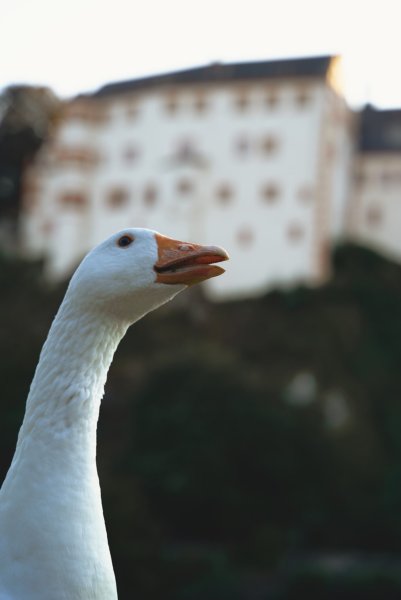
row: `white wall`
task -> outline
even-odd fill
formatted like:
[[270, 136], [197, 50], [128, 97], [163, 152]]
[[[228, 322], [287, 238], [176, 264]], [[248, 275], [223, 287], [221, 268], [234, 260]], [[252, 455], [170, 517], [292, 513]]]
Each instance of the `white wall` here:
[[[97, 123], [71, 118], [63, 123], [51, 148], [46, 149], [50, 163], [35, 173], [41, 187], [40, 200], [23, 217], [28, 251], [45, 250], [49, 257], [49, 273], [56, 277], [66, 275], [87, 250], [110, 233], [128, 226], [147, 227], [184, 240], [225, 246], [231, 256], [225, 276], [207, 282], [208, 294], [217, 299], [244, 296], [264, 291], [273, 285], [315, 280], [322, 275], [316, 257], [324, 237], [338, 231], [345, 187], [342, 163], [337, 164], [333, 197], [322, 199], [321, 172], [322, 129], [326, 118], [328, 97], [326, 84], [320, 80], [301, 81], [291, 80], [274, 85], [253, 81], [246, 86], [235, 84], [157, 90], [123, 95], [104, 101], [94, 99], [85, 101], [103, 109], [107, 118]], [[53, 163], [54, 152], [61, 147], [84, 147], [98, 152], [99, 162], [87, 168]], [[84, 190], [89, 201], [84, 208], [62, 206], [59, 195], [65, 191]], [[326, 232], [319, 232], [320, 222], [317, 216], [323, 202], [333, 202], [337, 207], [330, 206], [336, 224]], [[106, 200], [109, 189], [126, 188], [128, 200], [125, 206], [111, 208]], [[194, 146], [195, 160], [175, 160], [177, 153], [186, 141]], [[268, 202], [261, 190], [269, 184], [278, 186], [277, 198]], [[225, 202], [219, 199], [217, 191], [222, 184], [230, 185], [233, 195]], [[145, 189], [154, 185], [158, 193], [153, 205], [145, 200]], [[262, 149], [267, 137], [278, 142], [276, 149], [269, 153]], [[166, 110], [166, 101], [175, 97], [179, 105], [173, 115]], [[200, 93], [208, 105], [202, 113], [195, 108]], [[182, 181], [189, 181], [193, 187], [186, 194], [177, 188]], [[245, 94], [248, 104], [242, 111], [237, 107], [236, 100]], [[248, 149], [241, 153], [238, 148], [238, 139], [248, 141]], [[265, 100], [272, 92], [277, 96], [277, 103], [272, 107]], [[306, 92], [309, 99], [302, 105], [297, 102], [299, 92]], [[138, 151], [137, 157], [129, 160], [124, 156], [128, 149]], [[335, 127], [340, 146], [344, 144], [340, 127]]]
[[351, 209], [349, 229], [349, 237], [354, 240], [382, 253], [391, 258], [401, 261], [401, 153], [366, 153], [360, 155], [355, 168], [355, 182], [351, 202]]

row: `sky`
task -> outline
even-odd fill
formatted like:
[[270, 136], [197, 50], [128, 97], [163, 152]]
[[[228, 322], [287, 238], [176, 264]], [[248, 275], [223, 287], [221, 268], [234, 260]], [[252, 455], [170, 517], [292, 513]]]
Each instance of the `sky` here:
[[395, 0], [196, 0], [0, 0], [1, 19], [0, 40], [0, 89], [13, 83], [46, 84], [62, 97], [69, 97], [82, 92], [94, 90], [105, 83], [216, 62], [231, 62], [339, 53], [343, 58], [344, 90], [349, 103], [356, 107], [368, 102], [384, 108], [401, 107], [401, 2]]

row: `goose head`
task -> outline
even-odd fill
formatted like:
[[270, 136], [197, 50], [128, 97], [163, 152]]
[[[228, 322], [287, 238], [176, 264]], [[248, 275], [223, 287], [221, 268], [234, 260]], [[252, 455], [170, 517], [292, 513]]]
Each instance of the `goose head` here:
[[186, 287], [224, 273], [224, 269], [214, 263], [228, 260], [228, 254], [222, 248], [215, 246], [204, 246], [172, 239], [150, 230], [137, 228], [129, 228], [114, 234], [96, 247], [84, 258], [71, 280], [67, 294], [81, 309], [115, 316], [120, 320], [129, 324], [171, 299]]

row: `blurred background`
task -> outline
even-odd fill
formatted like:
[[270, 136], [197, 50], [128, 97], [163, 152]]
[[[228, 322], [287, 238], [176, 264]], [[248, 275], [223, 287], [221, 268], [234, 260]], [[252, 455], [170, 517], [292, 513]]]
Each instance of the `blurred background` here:
[[401, 88], [397, 76], [401, 47], [394, 3], [324, 2], [250, 2], [236, 8], [227, 2], [151, 2], [139, 7], [121, 0], [101, 9], [93, 0], [63, 3], [17, 1], [2, 10], [7, 27], [0, 41], [0, 327], [0, 482], [4, 477], [12, 457], [30, 383], [44, 339], [70, 277], [83, 255], [106, 235], [128, 226], [148, 227], [179, 239], [226, 246], [231, 258], [225, 275], [191, 290], [137, 324], [123, 340], [111, 369], [100, 418], [98, 463], [109, 538], [121, 599], [229, 600], [353, 599], [399, 599], [401, 592]]

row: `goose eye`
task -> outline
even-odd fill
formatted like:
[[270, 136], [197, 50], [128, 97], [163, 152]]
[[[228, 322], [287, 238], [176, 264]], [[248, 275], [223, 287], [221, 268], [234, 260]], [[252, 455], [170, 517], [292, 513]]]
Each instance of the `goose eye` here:
[[123, 248], [128, 246], [133, 243], [134, 240], [132, 236], [128, 235], [123, 235], [118, 239], [117, 244], [118, 246]]

